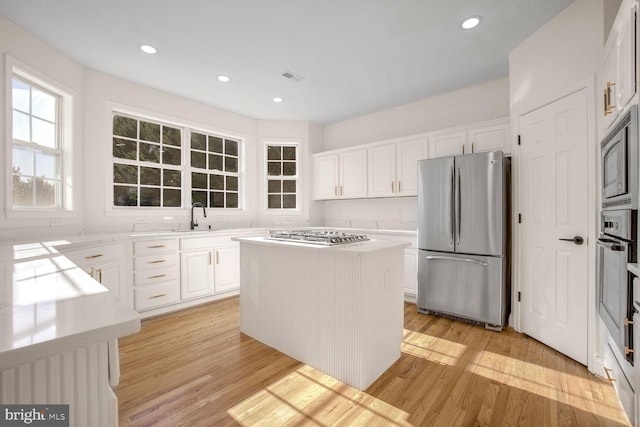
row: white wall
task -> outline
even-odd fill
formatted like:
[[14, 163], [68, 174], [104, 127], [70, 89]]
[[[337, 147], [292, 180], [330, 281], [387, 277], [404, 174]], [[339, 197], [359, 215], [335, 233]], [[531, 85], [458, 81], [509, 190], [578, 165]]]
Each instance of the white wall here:
[[[507, 78], [502, 78], [383, 111], [327, 126], [324, 133], [324, 149], [329, 150], [443, 129], [505, 117], [509, 116], [509, 82]], [[353, 200], [339, 200], [320, 202], [324, 204], [324, 221], [326, 226], [412, 230], [417, 228], [417, 197]]]
[[85, 210], [85, 227], [88, 232], [113, 231], [127, 231], [171, 227], [178, 224], [184, 229], [188, 227], [190, 209], [186, 208], [177, 211], [157, 210], [113, 211], [107, 195], [111, 180], [111, 105], [120, 106], [133, 112], [180, 124], [190, 125], [210, 131], [233, 135], [244, 138], [245, 150], [246, 210], [242, 212], [231, 212], [219, 213], [213, 209], [208, 209], [208, 217], [198, 219], [201, 229], [211, 224], [213, 228], [227, 228], [250, 225], [256, 218], [257, 208], [257, 160], [256, 121], [245, 117], [97, 72], [88, 69], [85, 73], [85, 90], [84, 129], [85, 150], [84, 163], [91, 166], [85, 178], [86, 186], [84, 194]]
[[[81, 161], [82, 145], [83, 68], [21, 28], [0, 16], [0, 52], [3, 56], [3, 65], [0, 71], [1, 80], [0, 89], [0, 102], [5, 102], [10, 85], [5, 84], [10, 79], [5, 66], [7, 54], [26, 66], [28, 71], [73, 95], [77, 113], [73, 118], [74, 139], [72, 148], [76, 154], [73, 166], [79, 178], [82, 174], [83, 170]], [[82, 179], [75, 183], [74, 199], [73, 203], [77, 210], [75, 215], [63, 217], [56, 215], [45, 217], [25, 217], [15, 216], [8, 218], [6, 214], [6, 177], [11, 166], [11, 150], [3, 145], [0, 151], [0, 206], [3, 213], [0, 217], [0, 238], [8, 239], [32, 236], [45, 237], [63, 233], [76, 232], [82, 229], [82, 203], [80, 199], [82, 187]], [[7, 134], [7, 116], [10, 121], [10, 111], [6, 112], [3, 105], [0, 120], [0, 137], [3, 143], [7, 137], [10, 141], [11, 135]]]
[[[308, 122], [280, 121], [263, 121], [257, 121], [257, 177], [256, 183], [258, 198], [257, 225], [265, 227], [296, 227], [318, 225], [322, 223], [322, 207], [318, 202], [314, 202], [311, 197], [312, 191], [311, 154], [317, 151], [321, 151], [322, 141], [322, 127]], [[266, 210], [264, 170], [265, 142], [298, 142], [300, 158], [299, 168], [301, 177], [300, 200], [299, 209], [295, 212], [271, 212]]]
[[426, 132], [499, 118], [507, 117], [509, 113], [509, 80], [505, 77], [397, 107], [326, 126], [324, 136], [324, 149], [328, 150]]
[[[210, 224], [215, 228], [228, 228], [287, 223], [294, 221], [296, 225], [319, 224], [322, 220], [322, 205], [310, 199], [310, 154], [322, 150], [322, 127], [304, 122], [270, 122], [257, 120], [199, 103], [87, 69], [74, 62], [31, 34], [0, 16], [0, 52], [7, 54], [75, 95], [76, 107], [73, 165], [75, 169], [75, 215], [59, 218], [52, 214], [41, 218], [9, 218], [5, 215], [0, 215], [0, 239], [15, 239], [73, 234], [80, 232], [118, 232], [162, 228], [188, 227], [190, 209], [117, 212], [111, 209], [108, 190], [111, 184], [111, 143], [110, 139], [111, 107], [116, 106], [151, 117], [242, 137], [245, 142], [245, 211], [219, 213], [212, 209], [208, 209], [209, 218], [199, 220], [201, 228]], [[272, 214], [266, 215], [261, 204], [263, 185], [262, 173], [263, 161], [261, 145], [264, 138], [298, 140], [303, 143], [302, 151], [304, 196], [301, 213], [297, 216]], [[6, 168], [11, 166], [10, 149], [0, 151], [2, 163], [0, 207], [5, 208]], [[5, 99], [6, 84], [1, 84], [0, 99]], [[4, 129], [6, 119], [4, 113], [0, 119]], [[1, 71], [4, 83], [5, 67]]]
[[574, 2], [535, 33], [511, 51], [509, 57], [510, 104], [512, 118], [532, 110], [585, 85], [587, 79], [592, 78], [599, 66], [603, 53], [604, 11], [603, 0], [580, 0]]

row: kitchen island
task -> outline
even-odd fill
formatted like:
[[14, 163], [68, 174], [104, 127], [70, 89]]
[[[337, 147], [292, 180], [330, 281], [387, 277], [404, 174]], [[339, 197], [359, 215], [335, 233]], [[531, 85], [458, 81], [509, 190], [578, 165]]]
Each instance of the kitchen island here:
[[364, 390], [399, 358], [403, 333], [403, 252], [408, 243], [383, 240], [375, 240], [331, 246], [274, 240], [266, 237], [236, 238], [240, 243], [241, 282], [240, 289], [240, 331], [351, 386]]
[[0, 273], [4, 279], [0, 283], [0, 404], [68, 404], [70, 426], [117, 426], [117, 399], [112, 389], [119, 381], [119, 368], [117, 338], [136, 332], [140, 327], [139, 315], [120, 301], [108, 290], [56, 250], [57, 245], [65, 242], [42, 242], [19, 244], [0, 243]]

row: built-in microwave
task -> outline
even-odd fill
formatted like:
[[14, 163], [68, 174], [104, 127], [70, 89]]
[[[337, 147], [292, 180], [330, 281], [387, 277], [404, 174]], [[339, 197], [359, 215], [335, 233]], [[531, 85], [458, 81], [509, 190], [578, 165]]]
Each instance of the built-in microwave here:
[[638, 207], [638, 105], [632, 105], [629, 109], [618, 121], [615, 126], [601, 142], [602, 200], [602, 210], [637, 209]]

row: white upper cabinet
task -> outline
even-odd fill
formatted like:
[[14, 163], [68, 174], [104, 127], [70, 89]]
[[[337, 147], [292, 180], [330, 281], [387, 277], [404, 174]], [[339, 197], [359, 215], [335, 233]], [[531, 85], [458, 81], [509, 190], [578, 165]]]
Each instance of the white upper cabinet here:
[[446, 133], [433, 136], [430, 141], [429, 146], [429, 157], [431, 158], [453, 156], [463, 154], [466, 141], [466, 135], [464, 131], [458, 131], [456, 132]]
[[313, 154], [313, 195], [315, 200], [411, 196], [417, 195], [417, 162], [423, 159], [486, 151], [501, 150], [506, 154], [511, 153], [509, 117], [435, 132], [414, 135], [361, 145], [345, 149]]
[[428, 158], [428, 139], [425, 135], [415, 138], [407, 139], [397, 142], [396, 146], [397, 158], [397, 195], [404, 196], [417, 195], [417, 161]]
[[331, 154], [329, 155], [313, 155], [313, 169], [314, 199], [332, 199], [338, 197], [339, 169], [339, 154]]
[[314, 195], [315, 199], [361, 198], [367, 197], [367, 151], [365, 148], [335, 152], [328, 154], [313, 155]]
[[393, 143], [386, 144], [369, 147], [368, 158], [368, 174], [369, 196], [374, 197], [386, 197], [395, 195], [397, 182], [396, 175], [396, 145]]
[[410, 196], [417, 194], [417, 161], [427, 157], [427, 136], [422, 136], [370, 146], [368, 150], [368, 175], [369, 197], [378, 197]]
[[465, 128], [458, 128], [454, 130], [439, 132], [430, 138], [429, 147], [429, 157], [434, 158], [489, 151], [497, 150], [501, 150], [506, 154], [511, 153], [510, 136], [510, 128], [508, 118], [473, 125]]
[[602, 66], [599, 75], [599, 84], [601, 92], [601, 129], [604, 133], [635, 95], [636, 91], [636, 26], [637, 0], [623, 0], [606, 43]]
[[366, 157], [367, 153], [366, 149], [359, 149], [357, 150], [347, 151], [340, 154], [340, 178], [339, 193], [340, 197], [349, 198], [359, 198], [367, 196], [367, 179], [366, 166], [367, 168]]

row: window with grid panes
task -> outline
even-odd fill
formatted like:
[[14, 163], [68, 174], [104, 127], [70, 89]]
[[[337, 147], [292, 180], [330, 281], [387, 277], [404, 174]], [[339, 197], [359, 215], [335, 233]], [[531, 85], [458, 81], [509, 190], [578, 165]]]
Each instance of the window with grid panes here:
[[117, 113], [113, 117], [113, 136], [112, 140], [113, 166], [113, 206], [118, 207], [182, 207], [182, 178], [181, 173], [182, 159], [182, 130], [175, 126]]
[[200, 202], [206, 207], [213, 208], [239, 208], [241, 170], [240, 165], [240, 142], [237, 140], [196, 131], [191, 131], [190, 151], [191, 179], [191, 203]]
[[284, 209], [297, 209], [298, 166], [298, 144], [276, 144], [268, 143], [266, 146], [266, 165], [267, 209], [273, 210]]
[[63, 153], [61, 141], [61, 96], [38, 85], [26, 78], [14, 75], [11, 80], [12, 134], [12, 208], [57, 209], [63, 208]]

